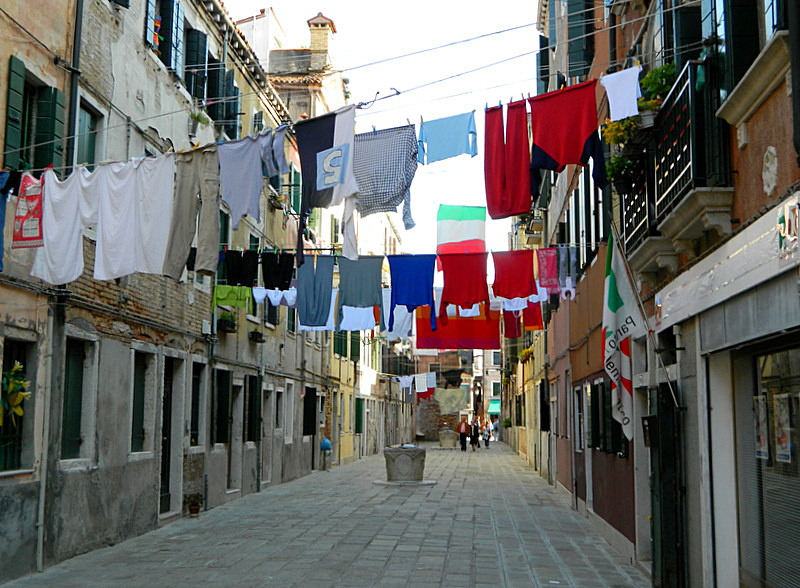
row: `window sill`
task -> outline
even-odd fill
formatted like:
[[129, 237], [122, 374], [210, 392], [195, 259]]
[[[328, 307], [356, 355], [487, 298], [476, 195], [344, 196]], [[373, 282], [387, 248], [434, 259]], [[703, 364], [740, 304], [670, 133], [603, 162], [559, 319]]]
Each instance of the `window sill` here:
[[0, 471], [0, 479], [5, 478], [10, 478], [28, 476], [32, 476], [36, 471], [32, 469], [20, 469], [17, 470]]
[[128, 454], [128, 462], [138, 462], [150, 460], [154, 459], [154, 453], [151, 451], [145, 451], [143, 452], [133, 452]]
[[98, 466], [90, 460], [86, 458], [75, 458], [73, 459], [64, 459], [59, 461], [59, 467], [62, 472], [89, 472], [98, 470]]

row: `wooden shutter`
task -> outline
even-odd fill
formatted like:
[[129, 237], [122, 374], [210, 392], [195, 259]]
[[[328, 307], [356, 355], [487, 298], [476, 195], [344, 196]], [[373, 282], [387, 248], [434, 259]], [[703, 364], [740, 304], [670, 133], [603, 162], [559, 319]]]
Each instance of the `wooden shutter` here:
[[350, 359], [357, 363], [360, 359], [360, 331], [350, 331]]
[[212, 57], [208, 57], [208, 65], [207, 69], [208, 73], [207, 84], [207, 99], [214, 101], [213, 103], [208, 105], [207, 110], [208, 114], [213, 121], [222, 121], [225, 117], [225, 102], [221, 100], [225, 98], [225, 71], [223, 65], [217, 60]]
[[187, 90], [194, 97], [201, 100], [205, 98], [206, 81], [207, 71], [207, 38], [206, 34], [196, 29], [187, 29], [186, 33], [185, 50], [185, 66], [184, 79]]
[[359, 434], [363, 433], [363, 418], [364, 408], [363, 406], [364, 402], [363, 398], [355, 398], [355, 433]]
[[138, 452], [144, 449], [145, 430], [144, 425], [145, 397], [145, 388], [147, 365], [145, 355], [135, 351], [133, 396], [132, 417], [131, 440], [131, 452]]
[[239, 137], [239, 116], [241, 101], [241, 93], [235, 84], [235, 70], [228, 70], [225, 75], [225, 109], [224, 107], [225, 130], [229, 138], [234, 139]]
[[64, 392], [62, 412], [61, 453], [61, 459], [71, 459], [80, 457], [82, 404], [83, 400], [83, 375], [85, 351], [85, 345], [81, 340], [67, 339], [65, 371]]
[[159, 46], [161, 59], [163, 63], [180, 77], [183, 77], [183, 42], [184, 10], [178, 0], [162, 0], [162, 13], [161, 38]]
[[25, 67], [23, 61], [11, 55], [9, 65], [9, 77], [6, 119], [5, 142], [3, 163], [5, 167], [12, 169], [20, 168], [23, 128], [23, 109], [25, 85]]
[[40, 90], [37, 102], [36, 125], [34, 156], [34, 167], [43, 168], [51, 164], [57, 167], [61, 167], [63, 163], [63, 141], [65, 122], [65, 94], [56, 88], [47, 87]]

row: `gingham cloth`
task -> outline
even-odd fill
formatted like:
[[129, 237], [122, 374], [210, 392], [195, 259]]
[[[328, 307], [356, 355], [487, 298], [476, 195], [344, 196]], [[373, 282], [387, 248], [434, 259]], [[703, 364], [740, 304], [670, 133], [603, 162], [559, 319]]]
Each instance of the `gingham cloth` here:
[[357, 208], [362, 217], [379, 212], [396, 211], [397, 206], [403, 201], [403, 220], [407, 230], [414, 226], [410, 211], [410, 187], [417, 169], [418, 144], [413, 124], [407, 126], [369, 132], [356, 135], [354, 144], [353, 168], [359, 187]]

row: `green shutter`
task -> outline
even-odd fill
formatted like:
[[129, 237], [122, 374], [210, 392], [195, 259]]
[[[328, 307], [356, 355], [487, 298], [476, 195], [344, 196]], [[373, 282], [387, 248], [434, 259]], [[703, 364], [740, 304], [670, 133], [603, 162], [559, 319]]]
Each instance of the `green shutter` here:
[[360, 331], [350, 331], [350, 359], [356, 362], [360, 361]]
[[159, 44], [160, 56], [163, 63], [180, 77], [183, 77], [183, 44], [184, 10], [178, 0], [162, 0], [162, 10], [161, 39]]
[[364, 414], [363, 406], [364, 402], [363, 398], [355, 398], [355, 433], [359, 434], [363, 433], [363, 412]]
[[208, 114], [213, 121], [222, 121], [225, 117], [225, 102], [221, 100], [225, 98], [225, 71], [223, 66], [220, 62], [209, 56], [208, 61], [207, 99], [215, 102], [208, 105], [207, 110]]
[[241, 93], [235, 84], [235, 70], [228, 70], [225, 75], [225, 106], [224, 108], [225, 130], [229, 138], [234, 139], [239, 137], [239, 116], [241, 100]]
[[23, 61], [11, 55], [9, 65], [9, 79], [7, 105], [4, 155], [3, 162], [4, 166], [11, 169], [16, 169], [20, 167], [22, 141], [24, 121], [23, 116], [23, 108], [25, 85], [25, 67]]
[[81, 435], [81, 425], [83, 394], [84, 342], [73, 339], [67, 339], [63, 403], [62, 410], [61, 459], [72, 459], [80, 457]]
[[207, 41], [207, 36], [201, 31], [194, 29], [188, 29], [186, 35], [185, 53], [186, 53], [184, 80], [188, 92], [194, 97], [201, 100], [205, 98], [206, 79]]
[[63, 141], [65, 122], [65, 94], [56, 88], [47, 87], [40, 90], [37, 102], [35, 143], [34, 154], [34, 168], [43, 168], [51, 164], [57, 167], [63, 166]]
[[342, 357], [347, 357], [347, 331], [334, 331], [334, 353]]

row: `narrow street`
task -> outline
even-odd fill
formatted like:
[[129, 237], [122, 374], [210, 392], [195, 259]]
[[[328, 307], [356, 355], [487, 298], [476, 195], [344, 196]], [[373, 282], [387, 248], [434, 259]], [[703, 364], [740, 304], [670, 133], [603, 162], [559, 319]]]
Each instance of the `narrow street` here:
[[438, 482], [429, 486], [387, 486], [373, 483], [386, 480], [383, 456], [372, 456], [328, 472], [324, 470], [200, 514], [199, 519], [186, 518], [145, 535], [64, 562], [5, 586], [104, 586], [284, 586], [502, 586], [639, 587], [651, 584], [644, 574], [624, 560], [594, 532], [589, 522], [569, 508], [569, 497], [550, 486], [503, 443], [492, 443], [489, 449], [473, 451], [444, 450], [427, 443], [425, 479]]

